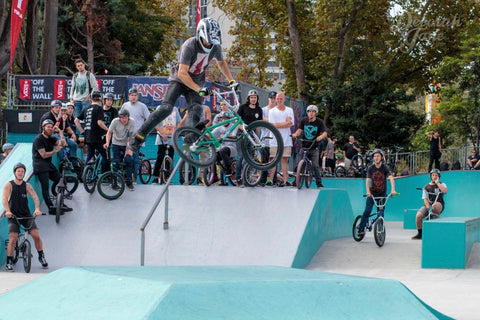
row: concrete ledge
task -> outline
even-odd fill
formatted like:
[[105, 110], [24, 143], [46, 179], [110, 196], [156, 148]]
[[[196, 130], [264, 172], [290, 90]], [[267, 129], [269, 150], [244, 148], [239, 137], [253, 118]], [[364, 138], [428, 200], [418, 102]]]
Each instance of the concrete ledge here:
[[473, 218], [471, 217], [443, 217], [430, 221], [424, 221], [423, 226], [422, 253], [422, 268], [465, 268], [468, 261], [471, 249], [474, 243], [480, 241], [480, 217]]

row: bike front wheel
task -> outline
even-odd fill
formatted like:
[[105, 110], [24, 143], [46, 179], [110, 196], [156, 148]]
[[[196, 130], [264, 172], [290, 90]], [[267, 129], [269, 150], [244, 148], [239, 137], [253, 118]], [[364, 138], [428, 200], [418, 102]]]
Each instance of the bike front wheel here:
[[138, 175], [142, 184], [148, 184], [150, 181], [152, 174], [152, 169], [151, 162], [147, 159], [141, 159], [140, 162]]
[[196, 174], [196, 168], [193, 166], [189, 164], [188, 167], [188, 182], [185, 178], [187, 177], [186, 170], [186, 163], [183, 163], [181, 166], [179, 174], [179, 180], [180, 184], [184, 184], [187, 182], [188, 186], [189, 185], [191, 185], [195, 182]]
[[21, 251], [22, 251], [23, 261], [24, 269], [26, 273], [29, 273], [31, 269], [31, 260], [32, 256], [31, 251], [31, 245], [28, 239], [26, 239], [23, 244]]
[[373, 231], [374, 229], [374, 237], [376, 244], [380, 247], [382, 247], [384, 244], [386, 236], [386, 232], [385, 228], [384, 221], [383, 217], [380, 217], [374, 224]]
[[352, 234], [355, 241], [359, 242], [364, 239], [365, 234], [359, 235], [359, 227], [361, 220], [362, 215], [358, 215], [355, 219], [352, 228]]
[[[280, 160], [283, 154], [284, 146], [282, 136], [276, 127], [272, 124], [262, 120], [255, 121], [248, 125], [247, 132], [241, 136], [241, 148], [245, 161], [257, 169], [262, 170], [267, 170], [273, 168]], [[276, 150], [273, 154], [272, 150]]]
[[161, 174], [160, 178], [162, 183], [165, 184], [168, 180], [170, 176], [173, 169], [173, 161], [171, 157], [167, 156], [164, 157], [161, 167]]
[[297, 166], [297, 170], [295, 179], [295, 183], [297, 188], [300, 189], [304, 186], [303, 185], [305, 178], [306, 164], [305, 160], [301, 159]]
[[91, 194], [95, 191], [96, 184], [97, 180], [94, 167], [91, 165], [87, 165], [84, 170], [82, 178], [84, 187], [87, 192]]
[[213, 184], [216, 170], [216, 164], [213, 165], [202, 169], [202, 179], [205, 186], [209, 186]]
[[173, 145], [176, 151], [183, 160], [191, 165], [201, 168], [209, 167], [216, 162], [216, 149], [213, 141], [209, 139], [207, 134], [202, 134], [202, 132], [195, 128], [191, 127], [182, 127], [174, 131], [173, 140]]
[[262, 171], [253, 167], [253, 166], [248, 163], [242, 168], [242, 173], [243, 181], [244, 185], [249, 187], [253, 187], [257, 186], [260, 182], [262, 173]]
[[343, 166], [340, 165], [335, 168], [335, 172], [334, 172], [336, 177], [345, 177], [347, 173], [347, 172], [344, 166]]
[[120, 197], [123, 193], [125, 189], [125, 184], [123, 176], [116, 172], [110, 171], [101, 175], [98, 182], [98, 191], [101, 196], [106, 199], [110, 200], [114, 200]]
[[56, 197], [56, 211], [55, 220], [57, 224], [60, 222], [60, 218], [64, 201], [64, 190], [60, 189]]

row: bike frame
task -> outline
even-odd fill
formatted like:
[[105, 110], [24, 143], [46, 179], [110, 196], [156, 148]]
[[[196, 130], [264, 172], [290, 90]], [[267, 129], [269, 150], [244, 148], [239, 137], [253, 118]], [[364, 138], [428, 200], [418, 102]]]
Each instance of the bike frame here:
[[[435, 199], [433, 202], [431, 201], [429, 196], [427, 199], [430, 205], [429, 209], [429, 213], [427, 217], [426, 216], [427, 220], [431, 220], [433, 216], [433, 219], [439, 218], [440, 216], [439, 214], [433, 213], [433, 205], [438, 202], [439, 195], [443, 193], [439, 190], [438, 193], [427, 192], [427, 195], [435, 195]], [[421, 190], [423, 194], [423, 192], [424, 188], [417, 188], [417, 190]]]
[[[379, 218], [383, 219], [385, 207], [388, 201], [392, 196], [396, 195], [398, 194], [389, 194], [388, 196], [378, 197], [371, 196], [371, 197], [374, 202], [375, 207], [377, 208], [377, 212], [375, 213], [371, 213], [368, 217], [367, 226], [366, 224], [366, 229], [370, 229], [373, 225]], [[369, 219], [374, 216], [375, 216], [373, 219]], [[366, 197], [366, 195], [363, 196]]]

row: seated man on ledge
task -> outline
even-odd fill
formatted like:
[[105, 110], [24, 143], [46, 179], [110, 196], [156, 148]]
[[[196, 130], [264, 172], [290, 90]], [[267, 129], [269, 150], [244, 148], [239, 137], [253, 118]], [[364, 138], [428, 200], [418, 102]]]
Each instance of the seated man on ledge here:
[[467, 161], [467, 165], [470, 170], [476, 170], [480, 169], [480, 157], [477, 153], [475, 149], [473, 149], [470, 156], [468, 156]]

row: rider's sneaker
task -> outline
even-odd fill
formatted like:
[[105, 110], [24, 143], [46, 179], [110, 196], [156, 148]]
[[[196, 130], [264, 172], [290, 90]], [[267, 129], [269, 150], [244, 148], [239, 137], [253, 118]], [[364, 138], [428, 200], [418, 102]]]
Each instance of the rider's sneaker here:
[[365, 231], [363, 230], [358, 230], [357, 233], [358, 236], [360, 237], [365, 235]]
[[[56, 215], [56, 208], [57, 207], [53, 206], [49, 208], [49, 215]], [[64, 213], [64, 210], [61, 210], [61, 213], [59, 214], [64, 215], [65, 211]]]
[[265, 186], [273, 187], [274, 185], [272, 181], [269, 181], [265, 183]]
[[6, 271], [10, 272], [14, 272], [14, 265], [12, 263], [8, 262], [6, 264]]
[[128, 188], [130, 191], [134, 191], [135, 189], [135, 188], [132, 182], [130, 181], [128, 182], [126, 182], [127, 189]]
[[133, 143], [129, 144], [129, 149], [134, 153], [138, 152], [141, 146], [144, 142], [145, 141], [145, 137], [142, 135], [138, 133], [135, 136]]
[[421, 240], [422, 238], [422, 234], [418, 233], [410, 239], [415, 240]]
[[47, 269], [48, 267], [48, 262], [46, 260], [44, 255], [42, 254], [40, 255], [39, 255], [38, 259], [40, 263], [42, 266], [42, 268]]
[[317, 188], [324, 188], [324, 185], [322, 183], [318, 183], [320, 184], [317, 184]]
[[195, 127], [197, 129], [201, 131], [206, 127], [206, 124], [208, 124], [209, 120], [205, 120], [203, 121], [202, 121], [198, 123], [197, 124]]
[[73, 211], [73, 209], [64, 204], [62, 207], [62, 211], [64, 212], [68, 212]]

